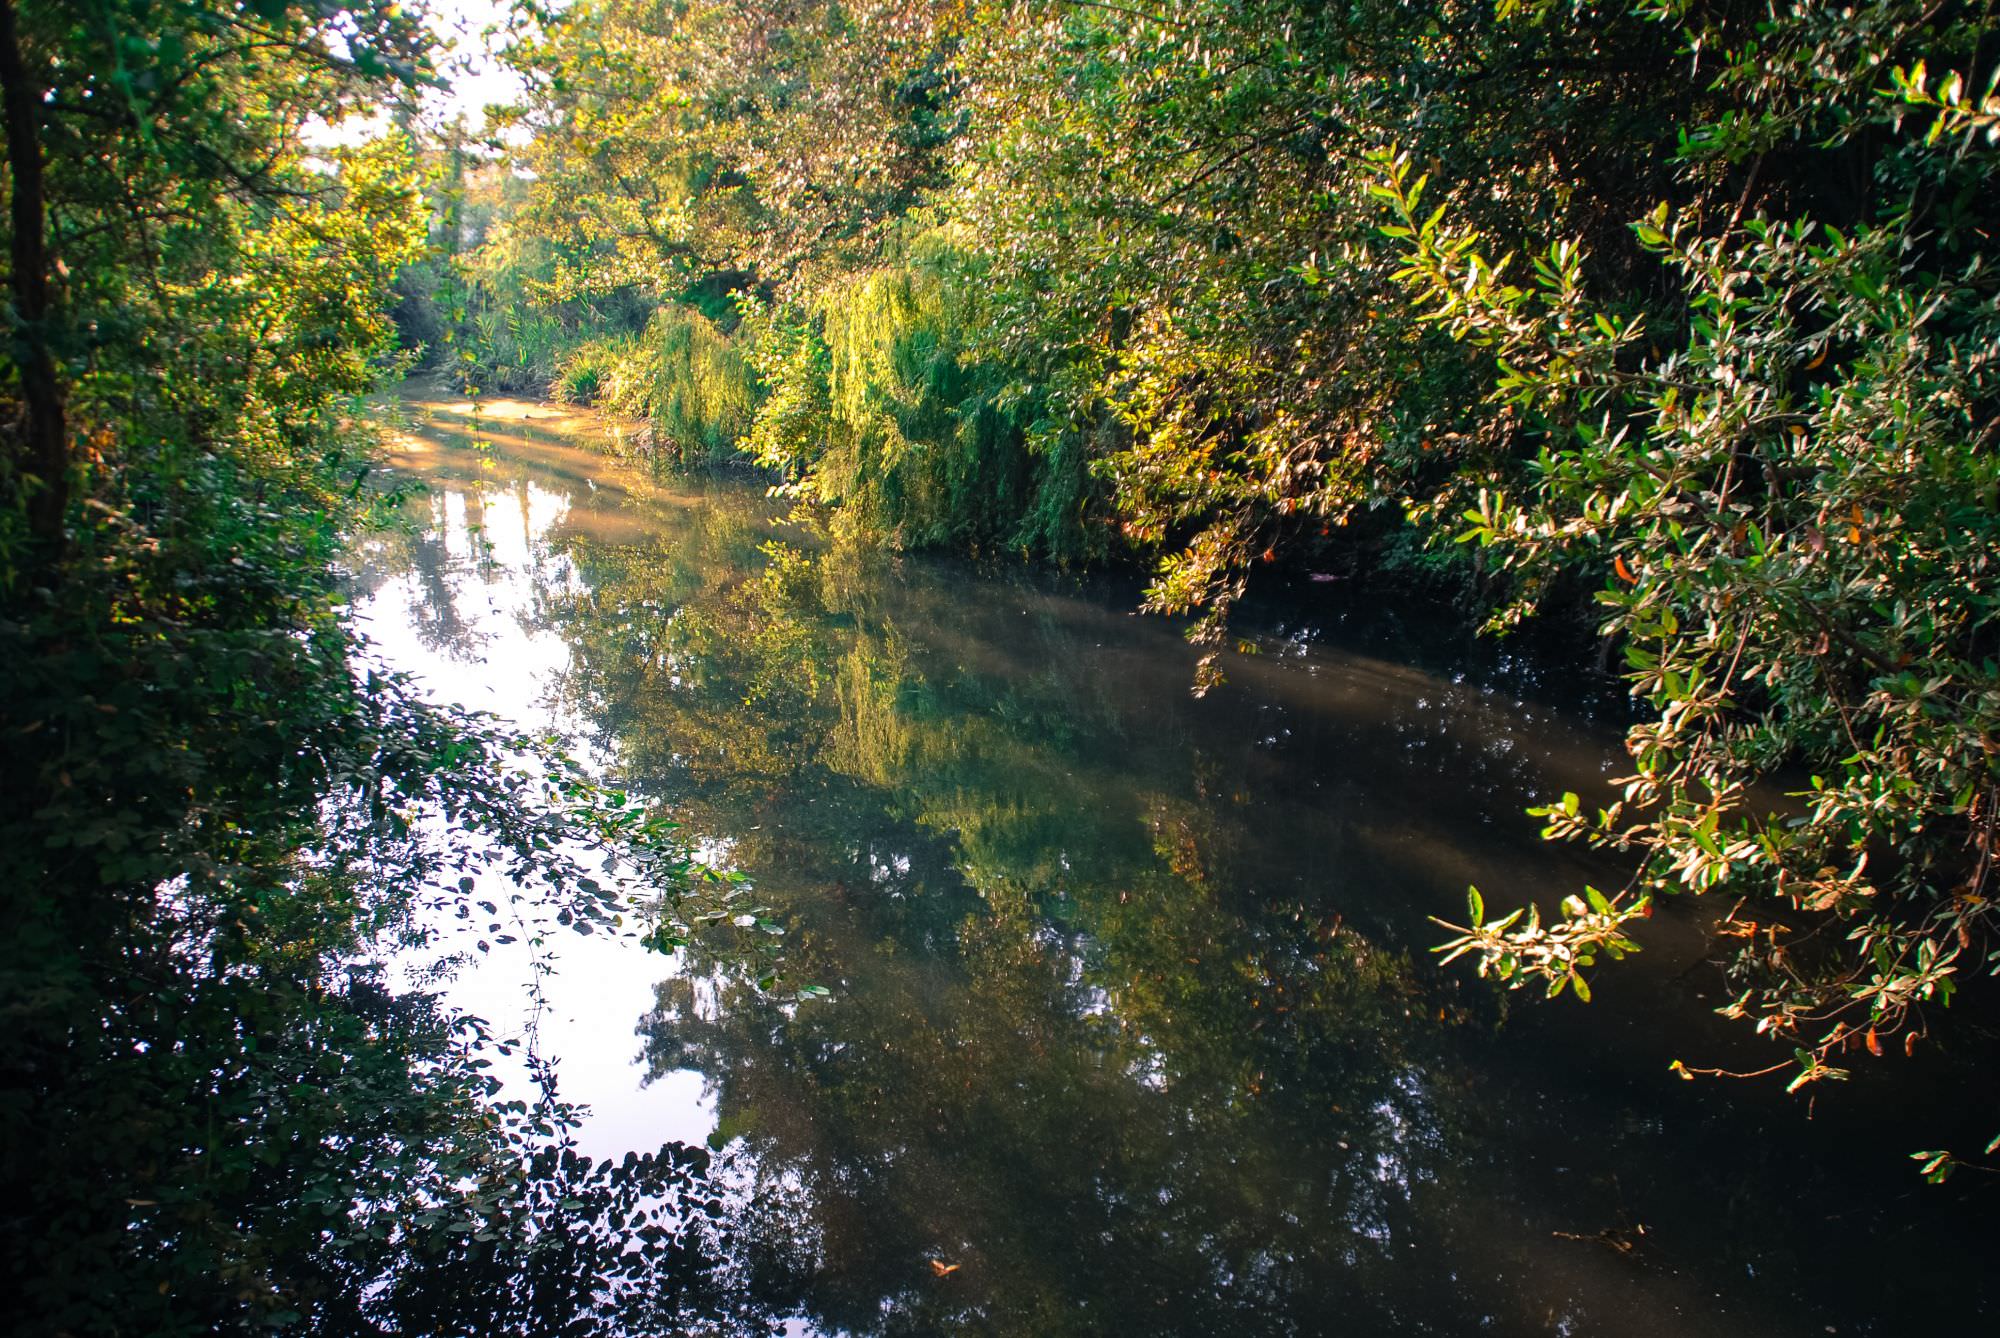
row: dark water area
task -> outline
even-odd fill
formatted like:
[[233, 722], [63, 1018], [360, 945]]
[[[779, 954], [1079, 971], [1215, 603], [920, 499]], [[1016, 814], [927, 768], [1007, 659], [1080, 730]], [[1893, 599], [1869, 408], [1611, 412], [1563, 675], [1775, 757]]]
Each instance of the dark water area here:
[[[1555, 669], [1478, 648], [1418, 608], [1309, 588], [1251, 611], [1255, 656], [1231, 658], [1227, 684], [1199, 700], [1188, 692], [1196, 656], [1170, 621], [1134, 616], [1132, 582], [854, 552], [818, 541], [742, 478], [659, 479], [603, 453], [607, 425], [547, 407], [410, 401], [396, 465], [429, 486], [412, 533], [374, 542], [359, 558], [359, 622], [389, 657], [447, 695], [577, 733], [606, 774], [671, 807], [706, 858], [745, 875], [785, 928], [787, 980], [825, 985], [824, 1001], [761, 990], [697, 946], [669, 958], [617, 941], [564, 952], [542, 1044], [595, 1114], [583, 1137], [594, 1156], [704, 1143], [742, 1314], [795, 1333], [1895, 1335], [1992, 1326], [1995, 1183], [1969, 1173], [1938, 1189], [1917, 1179], [1910, 1151], [1983, 1145], [2000, 1109], [1970, 1039], [1871, 1064], [1809, 1101], [1772, 1082], [1680, 1081], [1669, 1063], [1756, 1069], [1783, 1057], [1712, 1014], [1726, 991], [1695, 908], [1670, 907], [1648, 923], [1642, 956], [1601, 974], [1594, 1004], [1503, 994], [1430, 954], [1474, 882], [1497, 907], [1618, 883], [1618, 866], [1541, 840], [1523, 808], [1570, 790], [1599, 795], [1623, 763], [1616, 706], [1578, 694]], [[503, 1015], [510, 967], [497, 961], [460, 1001]]]

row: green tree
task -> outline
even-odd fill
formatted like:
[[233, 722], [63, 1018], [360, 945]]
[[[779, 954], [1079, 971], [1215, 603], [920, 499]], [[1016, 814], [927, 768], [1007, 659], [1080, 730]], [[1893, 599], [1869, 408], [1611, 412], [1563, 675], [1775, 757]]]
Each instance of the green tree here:
[[[1630, 224], [1666, 278], [1665, 295], [1642, 303], [1589, 282], [1586, 245], [1563, 237], [1521, 262], [1496, 256], [1502, 241], [1419, 203], [1424, 184], [1402, 157], [1378, 159], [1406, 264], [1399, 276], [1428, 319], [1485, 352], [1498, 372], [1491, 400], [1524, 417], [1538, 452], [1523, 470], [1478, 477], [1464, 535], [1499, 557], [1528, 605], [1566, 568], [1599, 580], [1605, 633], [1622, 643], [1635, 696], [1650, 709], [1628, 738], [1634, 768], [1610, 807], [1585, 809], [1574, 795], [1546, 811], [1550, 834], [1637, 853], [1640, 871], [1618, 896], [1570, 900], [1556, 921], [1476, 921], [1457, 944], [1506, 977], [1577, 985], [1597, 948], [1629, 949], [1622, 927], [1663, 893], [1723, 891], [1749, 899], [1731, 972], [1741, 992], [1725, 1010], [1796, 1046], [1796, 1085], [1842, 1074], [1839, 1055], [1921, 1035], [1964, 971], [1988, 970], [2000, 672], [1994, 663], [1996, 476], [1992, 455], [1996, 291], [1981, 217], [1994, 155], [1994, 109], [1967, 93], [1967, 76], [1890, 63], [1903, 50], [1972, 67], [1985, 31], [1976, 13], [1884, 4], [1853, 14], [1808, 7], [1758, 31], [1753, 53], [1723, 62], [1715, 83], [1738, 107], [1686, 132], [1678, 163], [1694, 183], [1738, 162], [1764, 168], [1725, 216], [1675, 194]], [[1690, 49], [1732, 49], [1728, 22], [1661, 8]]]
[[[267, 1326], [352, 1334], [370, 1310], [416, 1304], [405, 1276], [434, 1291], [476, 1265], [490, 1278], [552, 1227], [530, 1153], [562, 1144], [571, 1113], [556, 1100], [502, 1101], [490, 1076], [486, 1027], [392, 981], [380, 959], [442, 914], [554, 933], [557, 921], [607, 926], [624, 904], [599, 878], [593, 851], [624, 850], [647, 867], [671, 914], [689, 862], [658, 818], [599, 788], [546, 743], [429, 703], [362, 653], [343, 615], [339, 566], [351, 533], [380, 517], [360, 399], [389, 367], [391, 280], [421, 247], [429, 218], [408, 144], [395, 135], [360, 147], [309, 149], [304, 128], [402, 97], [428, 77], [424, 17], [397, 5], [144, 3], [0, 5], [9, 202], [8, 343], [0, 400], [0, 723], [8, 779], [0, 798], [0, 885], [8, 931], [0, 959], [5, 1284], [23, 1333], [209, 1333]], [[600, 1170], [564, 1162], [584, 1210], [616, 1208]], [[520, 898], [506, 913], [474, 899], [478, 871], [504, 871]], [[680, 1247], [660, 1252], [661, 1280], [694, 1257]]]

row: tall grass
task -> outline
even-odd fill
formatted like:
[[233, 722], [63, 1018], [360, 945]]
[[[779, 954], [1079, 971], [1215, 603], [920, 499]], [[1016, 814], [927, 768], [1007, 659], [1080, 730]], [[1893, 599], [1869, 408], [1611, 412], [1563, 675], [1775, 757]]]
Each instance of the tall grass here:
[[741, 337], [733, 337], [702, 313], [682, 304], [663, 306], [639, 335], [587, 340], [563, 354], [555, 367], [551, 391], [558, 400], [595, 405], [611, 413], [645, 420], [651, 425], [657, 458], [681, 467], [718, 463], [738, 456], [738, 443], [748, 433], [762, 393]]

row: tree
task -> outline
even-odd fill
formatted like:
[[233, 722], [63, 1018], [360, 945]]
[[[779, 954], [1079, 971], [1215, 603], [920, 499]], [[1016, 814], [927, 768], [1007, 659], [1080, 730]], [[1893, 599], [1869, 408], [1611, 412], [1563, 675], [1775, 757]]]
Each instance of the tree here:
[[101, 2], [0, 9], [0, 76], [7, 112], [11, 342], [0, 389], [5, 492], [0, 498], [0, 896], [9, 931], [0, 949], [5, 1285], [24, 1333], [197, 1333], [264, 1325], [349, 1333], [371, 1286], [413, 1260], [450, 1259], [457, 1236], [526, 1248], [549, 1207], [534, 1198], [530, 1151], [563, 1140], [567, 1107], [499, 1100], [483, 1053], [501, 1042], [380, 970], [383, 947], [422, 936], [428, 916], [475, 913], [474, 872], [505, 869], [532, 933], [611, 922], [625, 894], [598, 881], [592, 847], [636, 859], [672, 916], [691, 866], [660, 817], [596, 785], [547, 743], [432, 704], [364, 656], [342, 614], [341, 558], [351, 534], [382, 514], [358, 399], [391, 367], [390, 281], [421, 247], [429, 214], [404, 140], [310, 151], [303, 127], [403, 95], [427, 75], [423, 15], [392, 4]]
[[[1399, 276], [1428, 319], [1487, 353], [1498, 373], [1492, 400], [1522, 415], [1540, 449], [1523, 471], [1479, 479], [1463, 535], [1497, 556], [1528, 604], [1565, 568], [1598, 577], [1605, 633], [1622, 643], [1635, 695], [1650, 709], [1628, 738], [1634, 765], [1615, 803], [1591, 812], [1573, 794], [1545, 812], [1549, 834], [1636, 853], [1639, 871], [1620, 895], [1569, 899], [1559, 921], [1474, 920], [1454, 946], [1510, 979], [1577, 985], [1597, 949], [1630, 950], [1622, 928], [1664, 893], [1725, 891], [1743, 901], [1724, 927], [1741, 942], [1730, 972], [1741, 992], [1725, 1011], [1795, 1045], [1795, 1085], [1841, 1075], [1842, 1052], [1917, 1041], [1964, 971], [1987, 968], [2000, 675], [1994, 660], [1996, 476], [1989, 448], [1996, 423], [1995, 290], [1980, 199], [1993, 166], [1995, 111], [1966, 96], [1967, 78], [1887, 63], [1912, 48], [1940, 61], [1975, 62], [1984, 34], [1974, 13], [1884, 4], [1850, 15], [1807, 7], [1759, 31], [1754, 55], [1724, 63], [1715, 85], [1743, 108], [1688, 132], [1682, 171], [1695, 182], [1734, 161], [1763, 167], [1727, 214], [1668, 198], [1630, 225], [1672, 283], [1654, 302], [1593, 291], [1585, 245], [1558, 239], [1524, 265], [1494, 256], [1496, 239], [1420, 205], [1423, 183], [1400, 156], [1377, 159], [1406, 263]], [[1731, 49], [1730, 24], [1661, 9], [1693, 49]], [[1808, 778], [1783, 798], [1773, 792], [1789, 774]]]

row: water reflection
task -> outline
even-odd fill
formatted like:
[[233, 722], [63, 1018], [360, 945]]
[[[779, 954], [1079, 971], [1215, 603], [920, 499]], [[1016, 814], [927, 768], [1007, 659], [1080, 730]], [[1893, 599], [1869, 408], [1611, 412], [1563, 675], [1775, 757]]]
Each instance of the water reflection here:
[[[717, 480], [663, 484], [592, 451], [588, 425], [519, 406], [419, 405], [400, 463], [436, 483], [419, 529], [372, 552], [362, 579], [391, 648], [447, 691], [579, 731], [606, 770], [672, 808], [710, 855], [748, 874], [785, 924], [791, 973], [832, 988], [832, 1003], [779, 1002], [691, 950], [676, 962], [600, 953], [559, 982], [576, 1033], [558, 1045], [568, 1093], [623, 1118], [592, 1133], [607, 1152], [705, 1134], [738, 1323], [834, 1333], [1901, 1333], [1912, 1314], [1971, 1314], [1991, 1303], [1975, 1241], [1937, 1230], [1957, 1200], [1913, 1200], [1895, 1156], [1825, 1174], [1871, 1108], [1806, 1126], [1800, 1108], [1665, 1081], [1666, 1035], [1726, 1050], [1736, 1039], [1710, 1030], [1691, 926], [1658, 924], [1647, 962], [1587, 1012], [1534, 1009], [1509, 1021], [1491, 995], [1430, 972], [1422, 952], [1475, 879], [1494, 903], [1560, 893], [1609, 871], [1536, 841], [1521, 808], [1561, 790], [1600, 786], [1615, 765], [1611, 734], [1555, 711], [1290, 628], [1210, 699], [1187, 696], [1192, 657], [1169, 626], [1132, 617], [1120, 592], [818, 547], [752, 486]], [[1942, 1293], [1881, 1268], [1881, 1231], [1902, 1229], [1938, 1270], [1960, 1249], [1963, 1283]], [[632, 1058], [674, 1101], [635, 1108]]]

